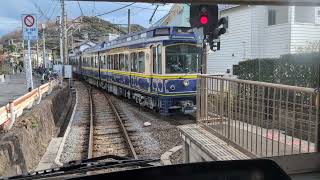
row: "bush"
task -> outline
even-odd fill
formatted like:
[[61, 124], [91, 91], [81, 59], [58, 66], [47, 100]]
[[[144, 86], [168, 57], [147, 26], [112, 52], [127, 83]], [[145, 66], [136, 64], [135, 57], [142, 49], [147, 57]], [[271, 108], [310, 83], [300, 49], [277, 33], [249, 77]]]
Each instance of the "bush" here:
[[267, 59], [256, 59], [244, 61], [234, 66], [234, 74], [238, 76], [239, 79], [258, 81], [298, 86], [314, 88], [319, 87], [320, 79], [320, 53], [306, 53], [302, 54], [284, 55], [279, 58]]

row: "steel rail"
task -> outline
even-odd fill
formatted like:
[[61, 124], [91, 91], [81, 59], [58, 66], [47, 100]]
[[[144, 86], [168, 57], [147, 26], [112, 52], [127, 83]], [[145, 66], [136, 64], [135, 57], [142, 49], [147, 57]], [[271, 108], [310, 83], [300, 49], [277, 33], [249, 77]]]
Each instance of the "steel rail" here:
[[130, 150], [130, 152], [129, 152], [134, 159], [138, 159], [138, 157], [133, 146], [123, 122], [122, 123], [122, 119], [119, 114], [118, 111], [107, 94], [104, 91], [104, 95], [108, 101], [108, 103], [111, 107], [115, 115], [116, 115], [117, 121], [118, 122], [120, 127], [122, 131], [123, 136], [125, 137], [125, 141], [126, 141], [128, 146]]
[[92, 90], [90, 86], [89, 91], [89, 98], [90, 114], [90, 124], [89, 137], [88, 154], [88, 159], [93, 158], [93, 105]]

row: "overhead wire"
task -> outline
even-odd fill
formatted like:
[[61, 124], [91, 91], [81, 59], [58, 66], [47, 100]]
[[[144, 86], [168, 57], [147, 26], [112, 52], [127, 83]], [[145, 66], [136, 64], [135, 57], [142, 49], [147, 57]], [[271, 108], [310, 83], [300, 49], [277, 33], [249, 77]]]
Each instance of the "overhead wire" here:
[[52, 11], [50, 17], [49, 15], [49, 19], [50, 21], [53, 16], [59, 3], [57, 2], [59, 1], [57, 1]]
[[79, 8], [81, 12], [81, 15], [84, 16], [84, 14], [80, 4], [79, 0], [77, 0], [77, 3]]
[[[154, 8], [148, 8], [151, 6], [148, 7], [144, 7], [133, 5], [130, 7], [141, 9], [147, 10], [151, 10], [154, 11]], [[114, 2], [111, 3], [117, 4], [126, 5], [124, 3]], [[164, 11], [169, 12], [169, 10], [159, 9], [156, 11]], [[150, 5], [152, 6], [154, 5]]]
[[95, 17], [102, 16], [115, 12], [130, 6], [136, 3], [137, 2], [132, 2], [134, 3], [131, 3], [127, 5], [121, 7], [107, 12], [106, 13], [102, 13], [97, 15], [95, 15]]

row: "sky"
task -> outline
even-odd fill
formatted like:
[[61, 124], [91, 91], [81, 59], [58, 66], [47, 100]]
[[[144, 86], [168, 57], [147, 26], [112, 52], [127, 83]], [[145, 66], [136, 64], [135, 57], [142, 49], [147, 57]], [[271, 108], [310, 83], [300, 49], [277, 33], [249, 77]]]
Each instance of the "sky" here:
[[[59, 0], [2, 0], [0, 7], [0, 37], [14, 30], [21, 28], [21, 14], [37, 14], [39, 19], [38, 18], [38, 23], [45, 22], [46, 18], [42, 15], [41, 16], [40, 9], [50, 20], [56, 20], [61, 13], [60, 2]], [[145, 27], [150, 27], [149, 20], [157, 4], [136, 3], [129, 7], [120, 10], [100, 17], [101, 18], [116, 24], [127, 24], [127, 9], [130, 8], [131, 10], [131, 24], [139, 24]], [[116, 2], [84, 2], [78, 1], [85, 16], [91, 16], [111, 11], [118, 8], [119, 8], [132, 3]], [[71, 2], [66, 2], [66, 7], [67, 15], [68, 19], [73, 19], [81, 15], [81, 11], [77, 1], [73, 1]], [[160, 5], [154, 16], [152, 23], [156, 22], [158, 20], [170, 11], [171, 4], [159, 4]], [[35, 7], [38, 6], [39, 8]]]

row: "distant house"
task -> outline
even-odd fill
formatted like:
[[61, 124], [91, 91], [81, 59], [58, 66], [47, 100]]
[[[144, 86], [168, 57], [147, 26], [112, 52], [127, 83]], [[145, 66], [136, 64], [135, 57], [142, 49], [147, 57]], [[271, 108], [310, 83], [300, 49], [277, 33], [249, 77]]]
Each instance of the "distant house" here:
[[[285, 54], [294, 53], [298, 53], [304, 50], [309, 43], [320, 41], [320, 7], [286, 6], [219, 6], [221, 17], [228, 17], [228, 29], [226, 34], [222, 35], [220, 40], [221, 44], [221, 51], [210, 52], [208, 56], [208, 73], [226, 72], [228, 69], [232, 70], [232, 65], [248, 59], [261, 58], [269, 58], [278, 57]], [[176, 17], [171, 19], [187, 18], [187, 14], [189, 14], [189, 5], [179, 5], [184, 7], [181, 13], [175, 14]], [[167, 24], [172, 25], [184, 25], [184, 24], [172, 20]]]
[[96, 45], [96, 43], [89, 41], [84, 41], [79, 43], [75, 43], [74, 42], [73, 47], [69, 52], [69, 54], [77, 54], [82, 52], [87, 49]]

